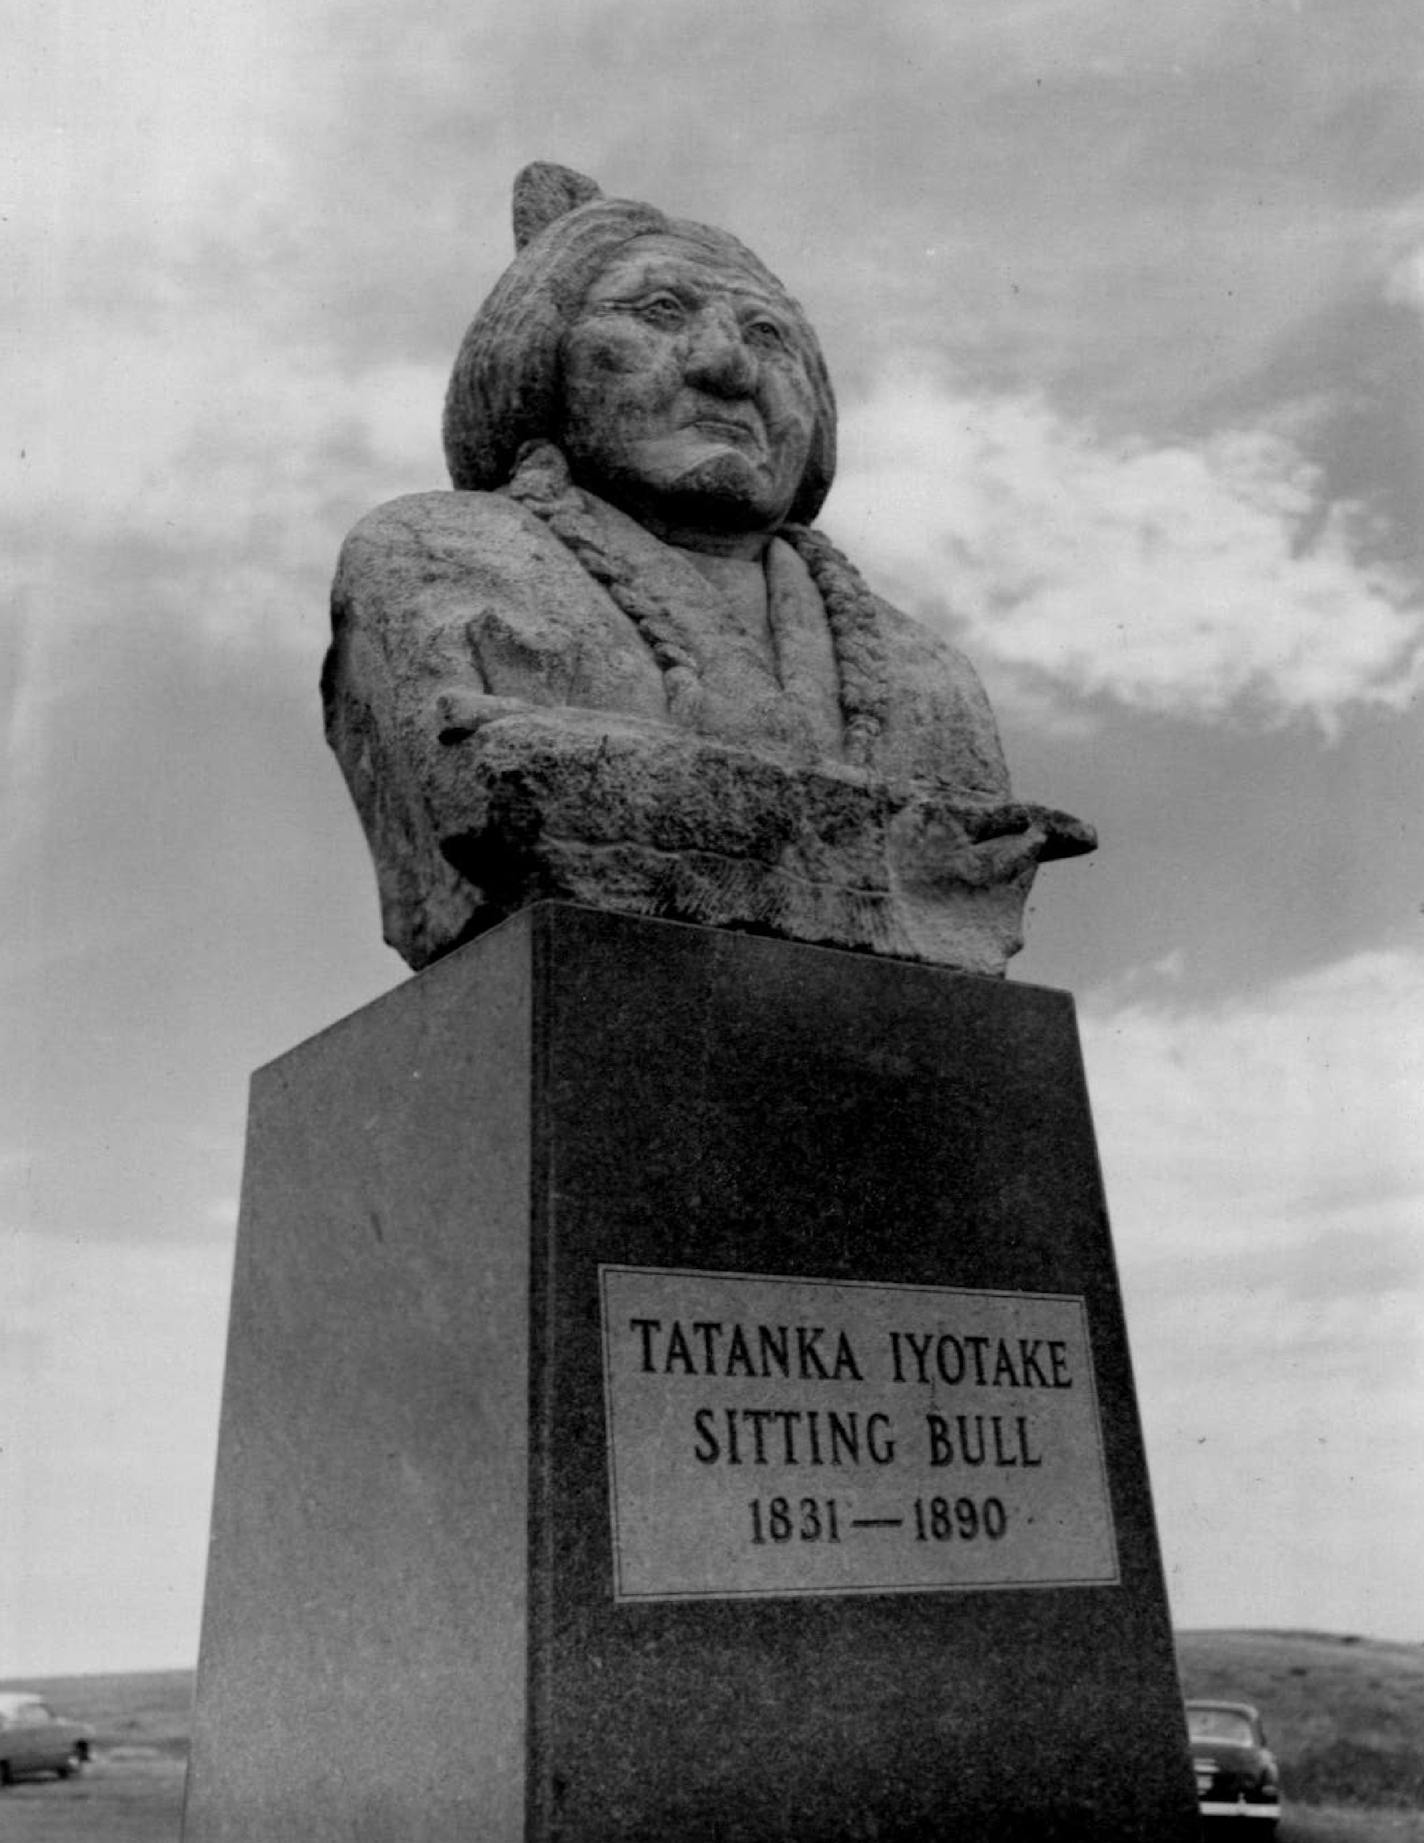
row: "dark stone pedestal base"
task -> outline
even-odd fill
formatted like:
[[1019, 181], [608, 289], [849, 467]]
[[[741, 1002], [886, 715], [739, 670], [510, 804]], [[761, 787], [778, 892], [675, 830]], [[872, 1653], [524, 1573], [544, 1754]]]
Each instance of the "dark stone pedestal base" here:
[[762, 1842], [848, 1839], [1195, 1839], [1195, 1802], [1125, 1334], [1070, 1002], [1064, 994], [814, 948], [545, 904], [522, 915], [260, 1072], [254, 1082], [184, 1843]]

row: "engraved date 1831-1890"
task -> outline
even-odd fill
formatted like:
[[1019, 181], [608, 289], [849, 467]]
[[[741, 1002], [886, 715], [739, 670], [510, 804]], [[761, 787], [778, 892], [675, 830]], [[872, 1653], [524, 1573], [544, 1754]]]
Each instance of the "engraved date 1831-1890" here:
[[951, 1498], [939, 1496], [914, 1498], [908, 1515], [852, 1516], [837, 1498], [775, 1496], [748, 1500], [752, 1543], [823, 1542], [840, 1543], [843, 1530], [908, 1530], [916, 1542], [999, 1540], [1006, 1533], [1009, 1518], [1002, 1500], [993, 1496], [979, 1500], [966, 1496]]

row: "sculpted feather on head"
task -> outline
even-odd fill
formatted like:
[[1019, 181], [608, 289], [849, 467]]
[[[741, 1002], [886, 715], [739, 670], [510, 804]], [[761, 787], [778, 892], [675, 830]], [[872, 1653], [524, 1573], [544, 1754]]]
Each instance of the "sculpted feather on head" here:
[[447, 391], [444, 419], [444, 449], [453, 484], [464, 490], [495, 490], [507, 481], [526, 442], [557, 441], [562, 421], [561, 356], [564, 338], [593, 282], [630, 242], [652, 234], [676, 237], [749, 277], [779, 298], [797, 342], [815, 398], [815, 430], [808, 459], [789, 518], [808, 524], [820, 509], [835, 474], [836, 406], [819, 341], [801, 308], [751, 250], [727, 233], [705, 225], [671, 219], [654, 207], [634, 201], [605, 198], [593, 180], [558, 165], [537, 163], [522, 170], [515, 181], [513, 209], [516, 255], [466, 331]]

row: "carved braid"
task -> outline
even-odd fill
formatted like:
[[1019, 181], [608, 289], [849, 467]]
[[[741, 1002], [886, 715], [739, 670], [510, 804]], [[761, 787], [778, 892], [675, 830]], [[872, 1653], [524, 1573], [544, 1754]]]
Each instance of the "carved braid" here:
[[798, 552], [822, 598], [831, 635], [839, 679], [839, 694], [846, 731], [846, 754], [855, 765], [868, 766], [875, 743], [883, 729], [888, 703], [884, 645], [873, 595], [856, 567], [820, 532], [811, 527], [787, 525], [778, 534]]
[[662, 604], [646, 594], [625, 565], [608, 554], [582, 492], [572, 484], [565, 459], [557, 447], [548, 442], [531, 444], [523, 451], [505, 491], [545, 523], [632, 621], [662, 670], [670, 714], [684, 721], [692, 721], [701, 705], [702, 689], [694, 656], [687, 651]]
[[[608, 554], [582, 492], [571, 483], [566, 460], [555, 445], [543, 441], [526, 446], [505, 491], [542, 520], [631, 619], [662, 669], [671, 715], [692, 722], [701, 704], [702, 691], [695, 658], [682, 644], [666, 608], [642, 589], [626, 565]], [[836, 662], [847, 755], [855, 765], [867, 765], [884, 722], [888, 700], [883, 645], [874, 598], [856, 568], [817, 529], [788, 524], [779, 533], [800, 555], [825, 607]]]

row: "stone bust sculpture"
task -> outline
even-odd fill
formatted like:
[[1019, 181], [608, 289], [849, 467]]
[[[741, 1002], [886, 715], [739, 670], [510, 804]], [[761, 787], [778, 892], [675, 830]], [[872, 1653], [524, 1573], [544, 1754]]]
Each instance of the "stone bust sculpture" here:
[[815, 332], [778, 280], [731, 235], [602, 194], [582, 175], [540, 163], [515, 181], [516, 256], [467, 331], [447, 393], [443, 438], [454, 490], [404, 497], [363, 518], [345, 542], [333, 591], [333, 640], [322, 679], [326, 724], [375, 857], [386, 939], [417, 969], [528, 902], [545, 896], [997, 973], [1020, 944], [1022, 909], [1038, 862], [1092, 849], [1091, 830], [1061, 814], [1013, 802], [993, 717], [971, 666], [953, 648], [882, 601], [813, 524], [835, 472], [835, 402]]

